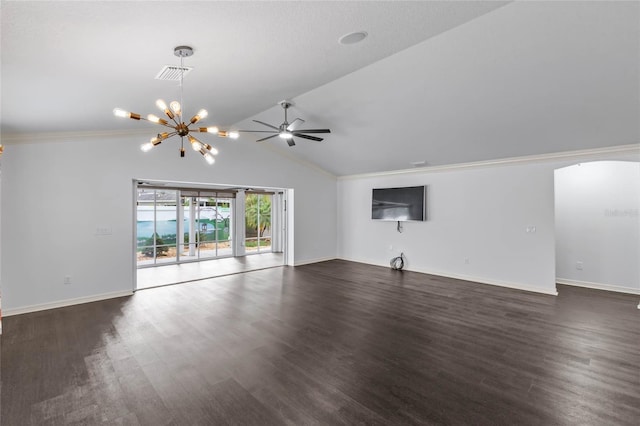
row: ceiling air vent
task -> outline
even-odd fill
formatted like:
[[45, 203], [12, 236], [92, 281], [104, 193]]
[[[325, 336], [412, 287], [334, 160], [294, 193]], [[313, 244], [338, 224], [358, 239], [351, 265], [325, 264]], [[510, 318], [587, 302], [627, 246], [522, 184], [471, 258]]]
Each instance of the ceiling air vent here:
[[194, 67], [183, 67], [172, 65], [165, 65], [156, 76], [155, 79], [161, 80], [176, 81], [180, 81], [181, 71], [185, 77]]

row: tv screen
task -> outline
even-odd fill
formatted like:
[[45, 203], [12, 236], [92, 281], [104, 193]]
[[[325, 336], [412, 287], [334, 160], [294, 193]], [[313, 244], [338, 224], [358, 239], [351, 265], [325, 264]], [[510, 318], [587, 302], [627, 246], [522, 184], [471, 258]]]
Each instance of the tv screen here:
[[399, 221], [426, 221], [425, 196], [425, 186], [415, 186], [413, 187], [391, 188], [381, 188], [372, 190], [372, 219], [380, 220]]

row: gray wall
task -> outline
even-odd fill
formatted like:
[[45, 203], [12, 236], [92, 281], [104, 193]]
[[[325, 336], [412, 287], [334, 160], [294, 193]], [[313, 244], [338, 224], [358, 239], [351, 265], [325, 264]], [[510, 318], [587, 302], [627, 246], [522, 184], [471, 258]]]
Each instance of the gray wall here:
[[[139, 150], [140, 143], [150, 137], [141, 133], [130, 137], [100, 137], [37, 141], [26, 141], [6, 146], [3, 161], [1, 216], [2, 240], [1, 278], [2, 302], [6, 313], [54, 303], [80, 301], [90, 297], [106, 297], [131, 290], [133, 283], [133, 235], [134, 229], [132, 183], [133, 178], [206, 183], [293, 188], [295, 195], [295, 227], [294, 260], [295, 264], [336, 257], [336, 179], [332, 176], [283, 157], [262, 145], [255, 144], [251, 138], [235, 140], [212, 138], [210, 142], [220, 150], [216, 164], [210, 167], [190, 149], [186, 158], [179, 158], [176, 141], [167, 140], [146, 155]], [[95, 235], [98, 226], [111, 227], [112, 235]], [[72, 276], [72, 285], [63, 285], [64, 276]]]

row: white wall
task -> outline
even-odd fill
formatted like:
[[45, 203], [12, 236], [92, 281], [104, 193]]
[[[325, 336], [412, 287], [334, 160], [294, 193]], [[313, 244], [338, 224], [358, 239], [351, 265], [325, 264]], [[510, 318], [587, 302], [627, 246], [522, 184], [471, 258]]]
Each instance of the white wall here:
[[600, 161], [602, 162], [587, 162], [555, 170], [556, 264], [556, 272], [559, 281], [579, 285], [624, 291], [640, 294], [640, 167], [640, 163], [628, 162]]
[[[558, 159], [522, 163], [431, 171], [425, 170], [406, 173], [340, 178], [338, 182], [338, 255], [345, 259], [386, 266], [391, 258], [403, 251], [408, 259], [407, 269], [546, 293], [555, 294], [554, 179], [554, 169], [572, 164], [571, 160]], [[371, 189], [377, 187], [406, 186], [428, 184], [428, 220], [424, 222], [406, 222], [403, 233], [396, 232], [396, 223], [371, 220]], [[526, 232], [534, 226], [537, 232]]]
[[[133, 178], [208, 183], [293, 188], [295, 192], [295, 263], [336, 257], [336, 177], [292, 161], [251, 140], [210, 139], [220, 151], [216, 164], [211, 167], [189, 149], [186, 158], [179, 158], [176, 141], [168, 140], [148, 154], [139, 150], [140, 142], [148, 139], [149, 135], [125, 137], [104, 137], [75, 140], [17, 143], [5, 147], [1, 198], [2, 259], [0, 283], [5, 311], [15, 311], [32, 306], [130, 291], [133, 284], [133, 210], [132, 182]], [[112, 228], [112, 235], [95, 236], [97, 226]], [[71, 285], [63, 285], [65, 275], [71, 277]]]
[[[1, 304], [2, 292], [1, 279], [0, 282], [0, 334], [2, 334], [2, 317]], [[2, 184], [1, 186], [2, 170], [2, 156], [0, 153], [0, 201], [1, 199], [1, 192]], [[0, 243], [0, 276], [1, 278], [2, 264], [1, 260], [2, 258], [2, 246]], [[2, 233], [2, 229], [0, 225], [0, 239], [1, 241]], [[1, 207], [0, 209], [0, 224], [1, 222]]]

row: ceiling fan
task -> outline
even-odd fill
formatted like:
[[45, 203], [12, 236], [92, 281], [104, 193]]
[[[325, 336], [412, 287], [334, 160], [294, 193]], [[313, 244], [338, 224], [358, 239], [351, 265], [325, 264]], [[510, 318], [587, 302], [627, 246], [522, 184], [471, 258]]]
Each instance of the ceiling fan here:
[[299, 118], [294, 119], [291, 123], [288, 122], [287, 111], [292, 104], [290, 101], [284, 100], [278, 103], [284, 110], [285, 117], [283, 123], [278, 126], [271, 125], [262, 121], [254, 120], [253, 121], [268, 127], [273, 130], [241, 130], [238, 132], [267, 133], [274, 133], [271, 135], [258, 140], [255, 142], [262, 142], [275, 137], [278, 136], [283, 139], [285, 139], [290, 147], [295, 145], [294, 137], [296, 137], [318, 142], [322, 141], [323, 138], [309, 135], [306, 133], [330, 133], [330, 129], [297, 129], [297, 125], [304, 123], [305, 121]]

